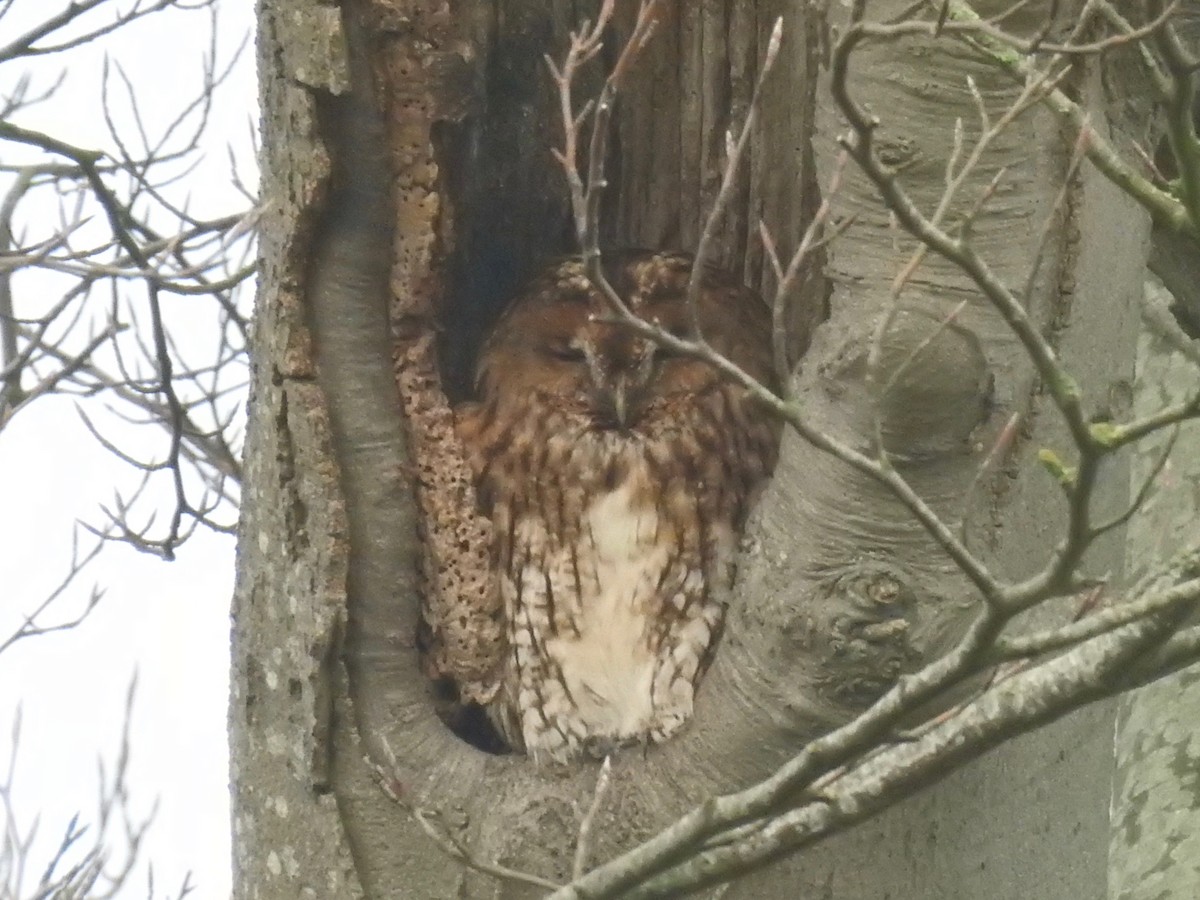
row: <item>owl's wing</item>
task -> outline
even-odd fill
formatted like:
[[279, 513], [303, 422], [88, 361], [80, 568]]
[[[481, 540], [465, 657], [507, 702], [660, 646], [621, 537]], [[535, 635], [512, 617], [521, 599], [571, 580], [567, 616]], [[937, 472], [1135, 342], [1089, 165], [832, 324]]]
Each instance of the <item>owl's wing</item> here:
[[483, 404], [471, 401], [459, 404], [454, 410], [455, 430], [464, 447], [466, 460], [476, 480], [482, 475], [485, 464], [483, 449], [483, 434], [486, 424], [485, 410]]

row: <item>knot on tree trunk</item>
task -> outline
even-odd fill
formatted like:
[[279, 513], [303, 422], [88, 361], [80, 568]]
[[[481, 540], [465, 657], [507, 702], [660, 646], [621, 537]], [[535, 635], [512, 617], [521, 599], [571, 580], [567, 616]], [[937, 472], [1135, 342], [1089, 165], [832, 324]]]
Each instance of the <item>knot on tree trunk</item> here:
[[736, 667], [757, 672], [754, 690], [771, 694], [773, 704], [796, 712], [792, 728], [818, 730], [855, 714], [889, 688], [899, 676], [921, 667], [960, 632], [974, 594], [925, 528], [884, 481], [893, 472], [953, 530], [962, 517], [986, 447], [993, 409], [991, 367], [975, 334], [958, 321], [958, 308], [930, 306], [893, 307], [874, 321], [832, 319], [817, 331], [811, 353], [796, 382], [796, 401], [807, 424], [871, 461], [875, 475], [799, 437], [785, 437], [781, 461], [752, 530], [756, 542], [743, 567], [741, 602], [732, 609], [726, 645]]
[[830, 572], [816, 585], [812, 605], [812, 614], [804, 619], [811, 635], [799, 639], [805, 643], [820, 635], [816, 651], [827, 659], [817, 670], [823, 673], [815, 688], [827, 702], [850, 708], [863, 707], [872, 702], [903, 673], [919, 665], [922, 656], [911, 642], [913, 618], [917, 605], [911, 579], [899, 567], [866, 559]]
[[968, 447], [975, 430], [988, 418], [992, 403], [992, 374], [976, 334], [956, 322], [957, 312], [910, 307], [891, 310], [869, 338], [860, 341], [821, 371], [827, 390], [839, 395], [842, 402], [848, 402], [853, 431], [868, 444], [882, 443], [882, 449], [897, 461], [920, 461], [961, 452]]

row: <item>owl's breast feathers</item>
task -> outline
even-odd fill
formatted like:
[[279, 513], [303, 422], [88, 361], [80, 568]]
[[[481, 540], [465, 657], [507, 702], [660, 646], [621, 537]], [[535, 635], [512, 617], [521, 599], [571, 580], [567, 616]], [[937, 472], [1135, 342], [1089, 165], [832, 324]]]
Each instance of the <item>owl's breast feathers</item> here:
[[731, 405], [748, 403], [735, 388], [721, 384], [695, 399], [634, 431], [595, 430], [587, 417], [547, 411], [534, 394], [523, 421], [536, 416], [543, 425], [535, 436], [518, 433], [521, 429], [485, 429], [479, 455], [480, 495], [495, 526], [494, 566], [508, 624], [509, 658], [497, 719], [510, 742], [536, 757], [565, 758], [585, 749], [600, 753], [618, 744], [663, 740], [680, 728], [691, 715], [695, 690], [711, 658], [732, 583], [735, 546], [752, 491], [769, 471], [763, 461], [773, 459], [775, 435], [770, 423], [738, 427]]

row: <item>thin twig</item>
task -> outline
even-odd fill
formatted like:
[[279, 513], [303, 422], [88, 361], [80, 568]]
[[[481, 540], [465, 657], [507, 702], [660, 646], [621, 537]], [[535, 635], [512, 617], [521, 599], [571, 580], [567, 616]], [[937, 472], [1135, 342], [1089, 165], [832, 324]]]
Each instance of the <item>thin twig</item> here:
[[607, 755], [600, 767], [591, 802], [579, 826], [571, 878], [578, 879], [586, 872], [591, 849], [590, 842], [595, 821], [611, 780], [612, 756]]
[[408, 800], [403, 785], [384, 767], [366, 757], [365, 762], [371, 769], [380, 788], [387, 797], [409, 813], [422, 830], [444, 854], [467, 867], [500, 880], [522, 885], [554, 890], [560, 887], [558, 883], [527, 873], [478, 859], [462, 843], [452, 836], [442, 822], [442, 817], [435, 811], [417, 806]]

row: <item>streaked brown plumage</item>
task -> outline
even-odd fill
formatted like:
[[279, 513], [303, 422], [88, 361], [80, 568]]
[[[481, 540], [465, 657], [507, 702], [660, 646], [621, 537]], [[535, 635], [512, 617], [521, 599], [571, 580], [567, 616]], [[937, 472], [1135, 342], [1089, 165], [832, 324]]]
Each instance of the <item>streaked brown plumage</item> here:
[[[619, 326], [597, 321], [607, 310], [576, 260], [552, 266], [507, 308], [483, 348], [476, 373], [480, 401], [459, 408], [459, 429], [476, 473], [480, 502], [494, 523], [493, 562], [505, 610], [508, 657], [493, 716], [510, 742], [537, 758], [566, 758], [584, 749], [601, 753], [621, 743], [663, 739], [678, 730], [691, 715], [695, 690], [719, 636], [732, 579], [737, 539], [755, 490], [771, 472], [777, 455], [779, 427], [760, 406], [702, 361], [670, 354]], [[706, 271], [698, 308], [701, 331], [715, 348], [765, 384], [772, 384], [768, 311], [762, 301], [723, 272]], [[616, 257], [609, 278], [636, 314], [685, 334], [690, 322], [685, 296], [691, 258], [682, 254], [638, 253]]]

